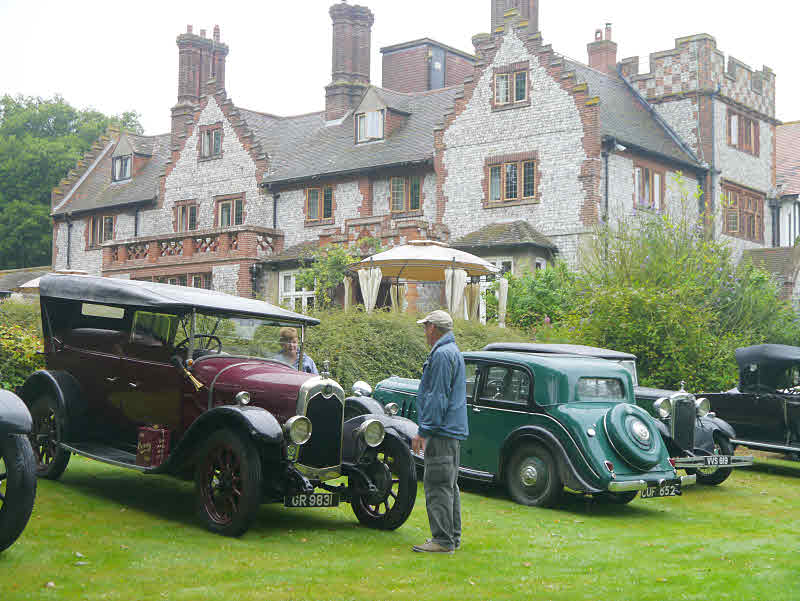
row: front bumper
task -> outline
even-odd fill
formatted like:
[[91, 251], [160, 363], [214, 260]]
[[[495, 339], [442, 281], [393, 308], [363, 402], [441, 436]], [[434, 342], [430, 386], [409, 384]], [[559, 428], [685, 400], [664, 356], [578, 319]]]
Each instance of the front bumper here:
[[688, 457], [680, 457], [674, 458], [674, 465], [676, 469], [722, 468], [728, 468], [748, 466], [753, 465], [754, 461], [754, 456], [718, 455], [699, 455]]
[[649, 481], [642, 480], [614, 481], [610, 482], [608, 488], [609, 492], [627, 492], [644, 490], [652, 486], [662, 486], [679, 479], [681, 488], [688, 485], [696, 483], [696, 475], [693, 474], [680, 477], [672, 480], [664, 479]]

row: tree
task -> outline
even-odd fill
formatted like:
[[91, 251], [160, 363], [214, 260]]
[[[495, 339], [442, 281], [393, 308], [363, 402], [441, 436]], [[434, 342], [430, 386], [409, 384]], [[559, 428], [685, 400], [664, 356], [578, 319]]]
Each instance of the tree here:
[[48, 99], [5, 95], [0, 100], [0, 268], [18, 268], [49, 263], [51, 254], [51, 226], [49, 222], [50, 198], [51, 191], [106, 129], [112, 125], [137, 133], [142, 132], [138, 114], [131, 111], [110, 117], [91, 109], [77, 110], [59, 96]]

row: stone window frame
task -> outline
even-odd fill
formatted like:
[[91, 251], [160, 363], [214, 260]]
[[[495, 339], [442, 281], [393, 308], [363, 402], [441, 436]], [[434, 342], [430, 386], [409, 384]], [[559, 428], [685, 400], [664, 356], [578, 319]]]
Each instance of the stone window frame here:
[[[303, 207], [305, 226], [310, 226], [331, 225], [335, 223], [335, 215], [336, 201], [335, 184], [321, 184], [321, 185], [311, 186], [304, 189], [304, 203]], [[317, 217], [310, 217], [310, 203], [309, 198], [312, 191], [317, 191]], [[330, 190], [330, 215], [325, 216], [325, 193]]]
[[[214, 199], [214, 228], [232, 227], [244, 224], [246, 219], [246, 194], [242, 192], [243, 193], [215, 196]], [[230, 204], [230, 214], [229, 212], [230, 223], [226, 225], [221, 225], [221, 217], [222, 207], [227, 204]]]
[[[195, 199], [188, 200], [178, 201], [174, 203], [173, 212], [173, 232], [187, 232], [199, 230], [199, 205]], [[194, 227], [191, 227], [191, 209], [194, 209]]]
[[[522, 61], [499, 67], [495, 67], [493, 71], [491, 85], [491, 103], [492, 111], [500, 111], [529, 106], [531, 105], [531, 86], [530, 65], [529, 61]], [[497, 99], [497, 92], [498, 76], [508, 78], [509, 86], [509, 102], [499, 102]], [[525, 72], [525, 94], [523, 99], [516, 100], [518, 83], [517, 80], [518, 75]]]
[[[381, 109], [376, 111], [363, 111], [354, 115], [353, 124], [354, 122], [354, 144], [361, 144], [385, 140], [386, 124], [386, 109]], [[380, 136], [369, 136], [368, 114], [380, 113]], [[363, 138], [361, 127], [362, 121], [364, 125], [363, 132]]]
[[[632, 201], [634, 209], [658, 212], [664, 211], [666, 187], [666, 175], [667, 169], [659, 163], [638, 158], [633, 161], [633, 186]], [[648, 197], [646, 202], [641, 202], [643, 195], [642, 188], [645, 182], [645, 175], [649, 187], [646, 188]], [[658, 177], [658, 185], [655, 184]]]
[[[541, 177], [539, 155], [538, 151], [531, 151], [487, 157], [484, 162], [484, 172], [482, 180], [483, 196], [482, 202], [483, 208], [487, 209], [523, 205], [536, 204], [540, 203], [539, 184]], [[517, 180], [517, 198], [505, 199], [506, 185], [505, 175], [506, 171], [503, 167], [509, 164], [516, 164], [518, 176]], [[524, 196], [524, 165], [532, 161], [534, 165], [534, 196]], [[492, 200], [490, 194], [492, 168], [501, 168], [501, 200]]]
[[[393, 176], [389, 176], [389, 209], [393, 217], [402, 216], [422, 216], [424, 177], [422, 174], [409, 174], [411, 175]], [[402, 185], [403, 193], [403, 208], [395, 208], [394, 187], [394, 180], [400, 180]], [[412, 207], [412, 184], [415, 179], [418, 184], [418, 195], [416, 199], [417, 207]]]
[[[111, 176], [112, 182], [126, 181], [132, 179], [132, 168], [133, 158], [132, 154], [129, 154], [112, 157], [112, 171]], [[124, 165], [125, 169], [124, 173], [119, 173], [120, 170], [119, 165]]]
[[[116, 225], [117, 215], [100, 214], [98, 215], [93, 215], [87, 218], [87, 225], [85, 233], [86, 243], [86, 250], [93, 249], [99, 249], [104, 242], [113, 240], [116, 229]], [[108, 220], [111, 220], [111, 231], [109, 235], [107, 230]]]
[[[299, 269], [279, 270], [278, 288], [278, 304], [297, 312], [305, 313], [309, 308], [313, 308], [315, 303], [315, 290], [309, 290], [305, 288], [297, 289], [296, 278], [300, 270]], [[289, 278], [290, 283], [288, 291], [286, 288], [286, 278]], [[297, 300], [300, 300], [301, 307], [299, 311], [297, 309]], [[287, 306], [287, 302], [292, 303]]]
[[722, 234], [758, 243], [764, 243], [764, 208], [766, 195], [760, 192], [723, 179], [720, 184], [724, 199], [722, 203]]
[[[222, 122], [219, 121], [213, 124], [203, 125], [199, 126], [197, 144], [197, 150], [198, 160], [202, 161], [215, 160], [223, 157], [224, 130]], [[217, 147], [216, 138], [217, 140], [216, 132], [219, 132], [218, 141], [218, 152], [214, 152]], [[206, 149], [204, 143], [207, 139], [209, 145]]]
[[[726, 117], [726, 140], [729, 147], [756, 157], [760, 157], [760, 124], [758, 119], [747, 116], [742, 112], [727, 108]], [[747, 133], [750, 134], [750, 140], [747, 139]]]

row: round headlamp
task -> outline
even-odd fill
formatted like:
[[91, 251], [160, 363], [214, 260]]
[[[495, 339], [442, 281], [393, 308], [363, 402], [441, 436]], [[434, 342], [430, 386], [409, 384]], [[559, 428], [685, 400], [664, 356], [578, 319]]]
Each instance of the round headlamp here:
[[664, 419], [669, 417], [671, 413], [671, 400], [667, 397], [661, 397], [654, 402], [653, 406], [660, 418]]
[[238, 404], [243, 405], [249, 405], [251, 398], [249, 392], [245, 391], [241, 391], [235, 395], [234, 399]]
[[371, 386], [367, 383], [360, 380], [353, 383], [352, 388], [353, 393], [358, 396], [369, 396], [372, 392]]
[[710, 402], [706, 397], [696, 398], [695, 403], [696, 411], [698, 417], [703, 417], [709, 413], [710, 409]]
[[383, 424], [379, 421], [374, 419], [366, 419], [358, 429], [358, 433], [369, 447], [378, 447], [383, 441], [385, 433]]
[[297, 415], [288, 419], [285, 424], [284, 428], [291, 442], [298, 445], [303, 445], [310, 439], [312, 431], [312, 425], [310, 421], [306, 416]]
[[399, 407], [397, 403], [393, 402], [389, 402], [384, 406], [384, 410], [387, 415], [393, 416], [398, 415], [399, 411]]

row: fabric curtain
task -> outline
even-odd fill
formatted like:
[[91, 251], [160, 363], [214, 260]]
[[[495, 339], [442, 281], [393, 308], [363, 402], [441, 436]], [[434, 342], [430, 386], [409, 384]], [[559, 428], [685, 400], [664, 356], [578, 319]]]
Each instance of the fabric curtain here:
[[405, 299], [407, 286], [404, 284], [396, 283], [391, 286], [390, 293], [393, 312], [403, 312], [403, 306]]
[[382, 273], [380, 268], [372, 268], [362, 269], [358, 271], [359, 277], [359, 282], [361, 289], [366, 311], [369, 313], [373, 310], [375, 306], [382, 277]]
[[504, 278], [500, 278], [498, 282], [498, 318], [499, 326], [504, 328], [506, 315], [508, 291], [508, 280]]
[[352, 285], [352, 281], [350, 277], [345, 277], [343, 281], [344, 287], [344, 301], [343, 303], [345, 312], [349, 311], [351, 303]]
[[467, 315], [467, 319], [477, 321], [479, 320], [480, 312], [480, 283], [469, 283], [465, 289], [465, 299]]
[[448, 310], [450, 314], [453, 318], [464, 318], [464, 290], [466, 285], [467, 273], [464, 269], [454, 269], [448, 268], [444, 270], [445, 274], [445, 288]]

